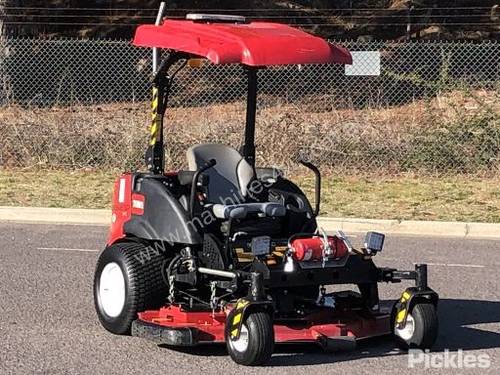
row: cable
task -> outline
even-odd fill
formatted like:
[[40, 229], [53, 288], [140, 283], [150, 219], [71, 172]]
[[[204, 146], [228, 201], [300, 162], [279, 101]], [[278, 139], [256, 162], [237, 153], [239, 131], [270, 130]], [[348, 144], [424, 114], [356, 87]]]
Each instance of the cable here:
[[[136, 26], [141, 23], [124, 23], [120, 22], [116, 23], [110, 22], [109, 23], [99, 22], [91, 23], [93, 22], [33, 22], [29, 21], [25, 22], [15, 21], [4, 21], [3, 25], [35, 25], [58, 26]], [[491, 26], [498, 25], [498, 22], [486, 23], [457, 23], [435, 22], [430, 21], [426, 23], [410, 23], [415, 26], [437, 26], [435, 25], [444, 26]], [[339, 26], [339, 23], [330, 22], [332, 23], [286, 23], [286, 25], [307, 27], [318, 26]], [[406, 26], [408, 23], [375, 23], [371, 26]]]
[[[411, 23], [412, 26], [437, 26], [435, 25], [442, 26], [491, 26], [498, 25], [498, 22], [488, 23], [446, 23], [433, 22], [431, 21], [427, 23]], [[294, 23], [289, 25], [300, 26], [338, 26], [338, 24], [332, 23]], [[377, 23], [370, 26], [407, 26], [407, 23]]]
[[5, 25], [35, 25], [58, 26], [137, 26], [139, 23], [82, 23], [60, 22], [56, 23], [38, 22], [15, 22], [7, 21], [2, 23]]
[[[36, 14], [6, 14], [5, 17], [9, 17], [18, 18], [25, 17], [48, 18], [105, 18], [120, 17], [124, 17], [126, 16], [111, 15], [66, 15]], [[129, 18], [156, 18], [153, 16], [143, 16], [140, 15], [136, 16], [127, 16]], [[181, 16], [176, 16], [179, 17]]]
[[[3, 16], [7, 18], [9, 17], [18, 18], [25, 17], [48, 18], [101, 18], [126, 17], [118, 15], [63, 15], [41, 14], [6, 14]], [[470, 18], [485, 17], [490, 18], [490, 16], [485, 14], [467, 15], [448, 14], [440, 15], [412, 15], [411, 18]], [[271, 15], [269, 16], [262, 16], [262, 18], [269, 19], [325, 19], [337, 17], [343, 17], [339, 15], [332, 15], [310, 16], [303, 15], [299, 16], [287, 16]], [[381, 16], [351, 16], [349, 15], [345, 18], [354, 19], [393, 18], [402, 18], [404, 17], [399, 15]], [[126, 16], [133, 19], [154, 19], [156, 16], [138, 15]], [[170, 16], [167, 18], [176, 19], [184, 19], [184, 16]], [[254, 19], [257, 17], [248, 16], [249, 19]]]
[[[178, 13], [186, 11], [215, 12], [237, 12], [254, 13], [246, 17], [250, 20], [277, 20], [291, 25], [305, 27], [328, 26], [336, 26], [340, 21], [353, 23], [357, 26], [368, 23], [380, 26], [406, 26], [409, 22], [390, 22], [389, 19], [402, 18], [401, 14], [385, 14], [376, 12], [395, 12], [400, 13], [408, 10], [380, 8], [336, 8], [314, 9], [292, 8], [294, 9], [278, 8], [250, 9], [194, 9], [181, 8], [177, 9], [168, 9], [172, 13]], [[104, 12], [109, 14], [23, 14], [9, 12], [3, 15], [5, 25], [35, 25], [58, 26], [135, 26], [141, 22], [145, 22], [155, 17], [144, 14], [127, 15], [115, 13], [124, 12], [156, 12], [156, 8], [99, 8], [91, 7], [87, 8], [37, 7], [9, 6], [2, 8], [8, 10], [21, 10], [64, 11], [62, 12], [83, 11]], [[447, 7], [427, 8], [412, 8], [410, 16], [410, 23], [415, 26], [435, 25], [456, 26], [491, 26], [498, 25], [498, 22], [491, 22], [489, 14], [479, 13], [470, 14], [456, 13], [450, 13], [449, 11], [479, 10], [491, 10], [491, 7]], [[168, 15], [172, 19], [183, 19], [184, 15]], [[471, 22], [453, 22], [465, 18], [471, 18]], [[264, 14], [261, 12], [283, 12], [283, 15], [275, 14]], [[414, 14], [427, 10], [432, 10], [431, 14]], [[359, 14], [338, 14], [346, 11]], [[334, 14], [317, 14], [329, 11]], [[448, 11], [446, 14], [436, 14], [441, 11]], [[71, 22], [75, 20], [83, 20], [89, 21], [81, 22]], [[358, 12], [370, 12], [370, 14], [364, 15]], [[124, 17], [133, 22], [125, 22]], [[425, 18], [427, 22], [417, 22]], [[389, 20], [383, 23], [378, 20]], [[445, 22], [448, 18], [452, 22]], [[312, 22], [303, 22], [308, 19]], [[295, 12], [299, 14], [289, 14]], [[303, 14], [308, 12], [313, 14]], [[45, 23], [44, 19], [48, 19]]]
[[[319, 8], [315, 9], [299, 8], [274, 8], [246, 9], [241, 8], [229, 9], [219, 9], [209, 8], [205, 9], [201, 8], [171, 8], [166, 11], [186, 12], [201, 11], [212, 12], [234, 12], [238, 11], [249, 12], [266, 12], [271, 11], [302, 12], [314, 12], [337, 11], [407, 11], [407, 9], [375, 8]], [[87, 11], [85, 10], [106, 11], [148, 11], [157, 12], [157, 8], [104, 8], [60, 7], [13, 7], [7, 6], [2, 9], [29, 10], [63, 10], [65, 11], [70, 10]], [[420, 8], [415, 8], [411, 11], [426, 10], [469, 10], [486, 9], [491, 10], [492, 7], [424, 7]]]

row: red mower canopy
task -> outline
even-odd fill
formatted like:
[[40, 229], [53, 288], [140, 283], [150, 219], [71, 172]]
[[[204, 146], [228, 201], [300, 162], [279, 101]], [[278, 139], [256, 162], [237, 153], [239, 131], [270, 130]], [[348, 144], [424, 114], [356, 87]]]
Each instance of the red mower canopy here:
[[352, 64], [352, 56], [347, 49], [331, 44], [323, 39], [283, 24], [263, 22], [236, 23], [222, 22], [200, 22], [196, 20], [179, 20], [165, 19], [161, 26], [149, 25], [138, 26], [133, 43], [137, 46], [162, 48], [175, 50], [206, 58], [215, 64], [228, 64], [237, 63], [249, 66], [262, 66], [296, 64]]

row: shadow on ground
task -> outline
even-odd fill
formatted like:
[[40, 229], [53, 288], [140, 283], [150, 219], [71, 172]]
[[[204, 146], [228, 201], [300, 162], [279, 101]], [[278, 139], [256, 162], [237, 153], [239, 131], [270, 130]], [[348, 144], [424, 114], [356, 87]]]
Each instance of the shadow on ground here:
[[[500, 301], [491, 301], [448, 299], [444, 299], [439, 302], [440, 331], [438, 339], [433, 349], [435, 353], [447, 349], [451, 351], [461, 350], [480, 350], [500, 347], [500, 333], [489, 331], [484, 328], [470, 327], [477, 324], [500, 323]], [[390, 336], [361, 340], [356, 349], [350, 352], [332, 353], [324, 352], [319, 346], [302, 344], [280, 344], [275, 346], [275, 354], [267, 366], [298, 366], [350, 361], [374, 357], [383, 357], [404, 355], [404, 352], [398, 350]], [[189, 348], [168, 348], [197, 356], [228, 356], [224, 345], [204, 345], [199, 347]]]

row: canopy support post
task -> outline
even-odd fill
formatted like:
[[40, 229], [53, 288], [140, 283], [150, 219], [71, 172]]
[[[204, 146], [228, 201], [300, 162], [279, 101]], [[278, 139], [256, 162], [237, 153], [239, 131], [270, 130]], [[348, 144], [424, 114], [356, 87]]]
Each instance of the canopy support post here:
[[164, 147], [163, 130], [164, 108], [163, 108], [166, 90], [166, 84], [167, 86], [166, 78], [162, 77], [154, 82], [153, 81], [152, 100], [151, 104], [152, 116], [152, 121], [150, 131], [150, 143], [145, 156], [147, 168], [154, 174], [159, 174], [163, 173], [164, 165]]
[[[160, 67], [161, 51], [154, 46], [152, 58], [152, 73], [153, 77], [152, 98], [151, 106], [152, 112], [151, 135], [149, 145], [145, 157], [148, 170], [154, 174], [159, 174], [163, 173], [164, 165], [164, 154], [163, 125], [164, 103], [166, 84], [165, 79], [161, 76]], [[155, 23], [156, 26], [161, 25], [162, 19], [165, 12], [166, 2], [162, 1], [160, 4]]]
[[246, 118], [245, 137], [243, 149], [243, 155], [246, 161], [253, 167], [255, 167], [255, 131], [256, 109], [257, 102], [258, 80], [257, 73], [259, 69], [252, 67], [248, 67], [247, 70], [248, 86], [247, 103]]
[[171, 52], [166, 59], [162, 61], [153, 77], [152, 83], [153, 83], [151, 108], [152, 112], [152, 121], [150, 131], [150, 138], [149, 145], [147, 149], [145, 157], [148, 170], [154, 174], [163, 174], [165, 165], [164, 134], [164, 118], [169, 96], [171, 84], [174, 76], [184, 65], [179, 68], [170, 76], [168, 72], [171, 66], [181, 59], [185, 58], [185, 55], [173, 52]]

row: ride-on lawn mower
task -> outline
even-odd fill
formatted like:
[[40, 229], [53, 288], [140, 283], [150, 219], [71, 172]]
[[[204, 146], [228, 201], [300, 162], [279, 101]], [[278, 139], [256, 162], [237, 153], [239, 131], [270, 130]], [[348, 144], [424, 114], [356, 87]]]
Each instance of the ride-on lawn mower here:
[[[146, 154], [147, 172], [125, 173], [116, 180], [113, 197], [112, 222], [107, 246], [99, 256], [94, 279], [95, 306], [101, 323], [109, 332], [143, 337], [168, 346], [191, 346], [208, 343], [226, 343], [229, 354], [235, 362], [245, 365], [261, 365], [270, 359], [275, 343], [316, 343], [329, 350], [353, 347], [357, 339], [393, 334], [400, 348], [430, 348], [436, 339], [438, 322], [436, 314], [438, 295], [427, 286], [427, 267], [422, 263], [410, 271], [376, 267], [372, 258], [383, 249], [384, 235], [376, 232], [367, 233], [363, 248], [354, 248], [344, 233], [327, 234], [317, 226], [316, 218], [320, 208], [320, 174], [317, 168], [305, 159], [300, 162], [316, 176], [314, 209], [301, 190], [278, 170], [255, 166], [255, 121], [259, 70], [269, 66], [291, 64], [351, 64], [349, 51], [286, 25], [261, 22], [247, 22], [244, 17], [191, 14], [184, 20], [159, 19], [156, 25], [143, 25], [136, 30], [134, 45], [165, 49], [169, 52], [154, 68], [151, 138]], [[195, 144], [187, 152], [188, 170], [166, 173], [164, 163], [163, 120], [174, 75], [185, 65], [195, 65], [204, 58], [215, 64], [240, 64], [248, 80], [246, 123], [243, 145], [240, 151], [221, 144]], [[407, 288], [397, 302], [387, 306], [379, 301], [378, 282], [399, 282], [413, 279], [416, 286]], [[326, 285], [356, 284], [360, 291], [327, 292]]]

